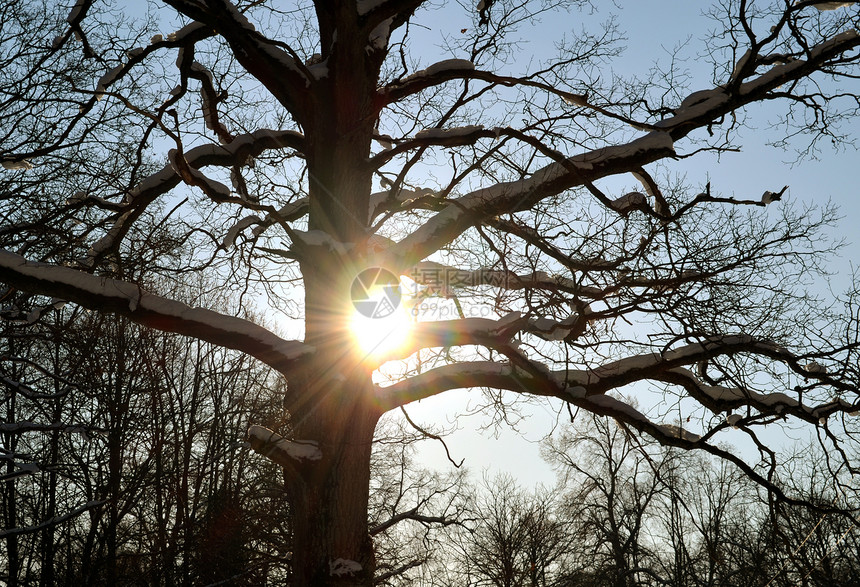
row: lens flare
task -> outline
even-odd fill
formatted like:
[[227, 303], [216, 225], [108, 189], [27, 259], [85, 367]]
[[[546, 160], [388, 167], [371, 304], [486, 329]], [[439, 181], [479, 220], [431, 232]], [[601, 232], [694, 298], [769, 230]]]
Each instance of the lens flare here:
[[407, 341], [412, 321], [408, 311], [401, 302], [403, 285], [400, 279], [387, 270], [376, 267], [361, 272], [352, 283], [351, 295], [353, 306], [350, 327], [353, 336], [361, 353], [367, 358], [379, 359], [392, 354]]

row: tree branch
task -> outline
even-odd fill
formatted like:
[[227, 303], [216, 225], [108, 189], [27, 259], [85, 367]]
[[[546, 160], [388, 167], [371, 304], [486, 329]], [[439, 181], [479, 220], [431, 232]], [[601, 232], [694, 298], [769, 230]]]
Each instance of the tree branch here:
[[284, 340], [262, 327], [241, 318], [220, 314], [210, 310], [190, 307], [183, 303], [146, 292], [137, 285], [123, 281], [94, 276], [75, 269], [30, 262], [18, 255], [0, 250], [0, 281], [26, 291], [34, 291], [74, 302], [84, 307], [123, 315], [136, 322], [163, 331], [174, 332], [244, 352], [258, 359], [284, 374], [291, 372], [312, 352], [312, 348], [300, 342]]

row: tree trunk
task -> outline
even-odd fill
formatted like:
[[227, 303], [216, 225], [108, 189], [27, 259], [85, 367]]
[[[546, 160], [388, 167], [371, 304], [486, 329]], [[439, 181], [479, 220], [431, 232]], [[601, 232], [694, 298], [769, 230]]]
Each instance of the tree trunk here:
[[293, 535], [292, 584], [298, 586], [371, 586], [375, 567], [375, 559], [367, 519], [371, 448], [378, 412], [370, 401], [371, 384], [369, 374], [341, 379], [333, 369], [322, 373], [313, 381], [303, 382], [310, 393], [300, 395], [313, 400], [313, 404], [292, 422], [296, 440], [317, 440], [322, 455], [319, 460], [300, 463], [286, 472], [287, 486], [291, 499], [291, 518]]
[[[349, 327], [353, 310], [350, 294], [352, 281], [361, 271], [375, 265], [363, 246], [369, 234], [369, 200], [372, 184], [372, 170], [367, 163], [378, 112], [374, 103], [381, 57], [367, 54], [368, 37], [355, 16], [355, 6], [318, 3], [323, 55], [330, 73], [316, 84], [305, 126], [309, 202], [308, 229], [325, 231], [335, 243], [305, 248], [299, 254], [305, 290], [305, 342], [316, 348], [316, 357], [301, 375], [290, 377], [285, 405], [289, 412], [293, 438], [318, 442], [322, 458], [286, 467], [287, 489], [290, 496], [293, 543], [293, 586], [372, 586], [376, 566], [367, 518], [372, 438], [380, 413], [374, 402], [371, 368], [364, 365]], [[335, 28], [330, 27], [335, 12], [342, 12]]]

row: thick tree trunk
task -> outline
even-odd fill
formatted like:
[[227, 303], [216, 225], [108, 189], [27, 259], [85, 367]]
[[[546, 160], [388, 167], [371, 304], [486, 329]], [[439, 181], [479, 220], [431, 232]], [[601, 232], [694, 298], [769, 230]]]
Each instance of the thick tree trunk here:
[[372, 172], [368, 160], [378, 112], [374, 103], [381, 57], [367, 52], [369, 31], [363, 30], [353, 5], [317, 3], [323, 55], [329, 73], [316, 84], [305, 123], [309, 205], [308, 228], [325, 232], [336, 242], [299, 251], [305, 288], [305, 341], [316, 349], [316, 358], [300, 376], [290, 377], [285, 405], [290, 414], [293, 439], [316, 441], [321, 453], [321, 458], [286, 467], [287, 486], [291, 499], [291, 518], [293, 534], [293, 586], [372, 586], [375, 562], [367, 518], [372, 438], [380, 413], [374, 402], [370, 369], [365, 365], [348, 328], [353, 309], [349, 294], [353, 278], [374, 264], [363, 249], [368, 233]]
[[297, 441], [315, 441], [320, 451], [319, 459], [300, 460], [286, 466], [287, 488], [291, 498], [291, 518], [293, 534], [293, 586], [371, 586], [375, 567], [373, 545], [369, 535], [367, 517], [372, 439], [380, 411], [374, 402], [370, 368], [363, 364], [349, 327], [349, 319], [353, 310], [349, 298], [350, 283], [357, 269], [356, 261], [334, 252], [320, 251], [320, 255], [304, 267], [307, 304], [306, 341], [316, 348], [316, 357], [301, 375], [290, 377], [285, 404], [289, 412], [292, 436]]
[[320, 373], [318, 381], [307, 383], [315, 391], [313, 405], [294, 421], [294, 438], [316, 440], [322, 456], [319, 460], [300, 463], [287, 472], [287, 484], [291, 499], [291, 516], [293, 535], [292, 584], [298, 586], [371, 586], [375, 567], [375, 561], [367, 520], [371, 446], [378, 413], [369, 400], [370, 382], [369, 375], [360, 380], [356, 377], [332, 379], [329, 373]]

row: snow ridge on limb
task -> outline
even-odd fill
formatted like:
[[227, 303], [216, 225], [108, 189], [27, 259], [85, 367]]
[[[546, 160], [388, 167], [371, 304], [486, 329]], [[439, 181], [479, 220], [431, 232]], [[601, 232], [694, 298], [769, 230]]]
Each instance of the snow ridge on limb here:
[[[776, 413], [786, 415], [790, 414], [809, 423], [818, 424], [820, 420], [836, 413], [852, 414], [858, 410], [857, 406], [841, 398], [837, 398], [818, 405], [810, 405], [803, 403], [798, 399], [781, 392], [759, 393], [752, 390], [704, 383], [690, 370], [678, 367], [657, 375], [655, 379], [679, 385], [698, 401], [715, 413], [734, 410], [742, 406], [751, 406], [763, 414], [771, 414]], [[734, 425], [731, 421], [728, 425]]]
[[183, 153], [176, 149], [170, 149], [168, 153], [168, 158], [175, 172], [187, 185], [199, 187], [209, 198], [216, 202], [223, 202], [230, 198], [231, 192], [230, 188], [223, 184], [206, 177], [200, 170], [189, 165]]
[[[544, 376], [539, 369], [528, 373], [512, 365], [486, 361], [441, 366], [385, 387], [376, 387], [377, 398], [383, 408], [391, 408], [453, 389], [489, 387], [521, 393], [556, 397], [593, 413], [614, 418], [622, 427], [629, 426], [652, 437], [663, 445], [702, 450], [733, 463], [759, 484], [774, 492], [788, 503], [802, 503], [785, 495], [782, 490], [744, 461], [740, 456], [709, 442], [715, 432], [732, 425], [726, 422], [700, 436], [681, 425], [655, 422], [631, 405], [604, 392], [599, 378], [590, 370], [547, 372]], [[780, 415], [790, 413], [815, 422], [836, 412], [855, 413], [859, 408], [840, 399], [813, 408], [803, 407], [784, 394], [762, 394], [754, 398], [744, 390], [732, 391], [710, 385], [709, 390], [716, 395], [727, 393], [735, 398], [744, 393], [744, 404], [759, 410], [762, 415]], [[679, 369], [642, 371], [642, 365], [655, 361], [655, 355], [649, 354], [620, 360], [613, 365], [616, 372], [637, 372], [637, 380], [653, 380], [680, 383], [670, 377]], [[716, 353], [715, 342], [684, 346], [669, 356], [669, 361], [693, 362], [697, 354]], [[786, 359], [791, 356], [766, 341], [755, 341], [749, 337], [724, 340], [728, 344], [752, 344], [751, 348], [767, 355], [780, 354]], [[624, 383], [617, 380], [611, 389]], [[740, 419], [731, 419], [736, 425]]]
[[[228, 145], [207, 144], [194, 147], [184, 154], [184, 163], [195, 169], [211, 165], [225, 167], [240, 166], [249, 159], [257, 156], [266, 150], [288, 148], [299, 150], [303, 149], [304, 139], [303, 134], [290, 130], [276, 131], [269, 129], [261, 129], [254, 132], [238, 136]], [[143, 213], [147, 206], [179, 184], [182, 181], [171, 161], [160, 170], [143, 179], [127, 193], [125, 204], [112, 204], [114, 211], [121, 212], [109, 232], [92, 246], [85, 264], [89, 266], [93, 265], [101, 254], [117, 246], [124, 237], [133, 222]], [[88, 200], [99, 201], [90, 196]], [[229, 196], [229, 189], [222, 185], [227, 191]]]
[[807, 60], [797, 60], [781, 65], [776, 65], [756, 79], [741, 84], [736, 91], [724, 86], [698, 93], [695, 103], [688, 98], [674, 115], [655, 124], [663, 132], [653, 131], [626, 144], [606, 147], [549, 164], [522, 180], [501, 183], [475, 191], [457, 199], [400, 242], [395, 252], [395, 263], [410, 265], [425, 258], [464, 232], [468, 228], [496, 215], [524, 210], [542, 199], [607, 176], [640, 169], [649, 163], [675, 155], [673, 144], [694, 130], [706, 126], [729, 112], [760, 99], [770, 91], [786, 82], [804, 77], [839, 55], [860, 45], [860, 32], [848, 30], [810, 48]]
[[493, 348], [497, 348], [506, 345], [514, 334], [521, 329], [523, 322], [518, 311], [496, 320], [488, 318], [473, 317], [460, 319], [419, 322], [410, 330], [409, 342], [392, 351], [388, 357], [381, 358], [380, 362], [397, 358], [404, 358], [421, 349], [436, 347], [448, 347], [470, 345], [482, 345]]
[[288, 439], [265, 427], [253, 424], [248, 431], [248, 441], [254, 451], [283, 466], [294, 467], [297, 463], [318, 461], [323, 457], [322, 453], [315, 441], [301, 441]]
[[271, 93], [295, 118], [299, 122], [305, 122], [308, 107], [306, 89], [311, 83], [313, 79], [291, 49], [262, 35], [231, 0], [219, 0], [220, 7], [216, 9], [206, 6], [192, 0], [167, 0], [167, 3], [188, 17], [202, 23], [216, 31], [232, 46], [234, 54], [243, 67], [265, 86]]
[[[667, 381], [678, 368], [719, 356], [749, 352], [790, 362], [794, 357], [774, 343], [743, 335], [714, 336], [704, 341], [687, 345], [661, 353], [645, 353], [631, 356], [591, 369], [569, 369], [550, 371], [540, 364], [530, 361], [534, 368], [528, 374], [510, 364], [481, 361], [447, 365], [430, 370], [403, 381], [378, 390], [381, 401], [394, 407], [455, 388], [497, 386], [501, 389], [555, 397], [568, 401], [572, 401], [604, 394], [608, 391], [639, 381], [650, 380]], [[502, 347], [498, 334], [510, 335], [522, 326], [518, 315], [498, 321], [472, 318], [466, 326], [486, 336], [497, 335], [497, 345]], [[782, 393], [760, 403], [767, 404], [780, 403]], [[527, 326], [537, 326], [527, 320]], [[540, 377], [534, 377], [534, 373], [541, 373]]]
[[455, 200], [400, 242], [392, 249], [393, 262], [402, 268], [408, 267], [427, 257], [471, 227], [499, 214], [516, 212], [527, 209], [542, 199], [572, 188], [621, 171], [637, 169], [648, 163], [674, 155], [673, 140], [667, 132], [651, 132], [626, 144], [606, 147], [571, 157], [560, 162], [552, 163], [536, 171], [530, 177], [510, 182], [504, 182], [472, 192]]
[[769, 92], [790, 81], [794, 81], [809, 75], [820, 68], [828, 61], [860, 45], [860, 32], [853, 30], [847, 30], [817, 44], [810, 48], [807, 54], [807, 59], [796, 59], [783, 63], [774, 65], [766, 72], [749, 81], [737, 84], [721, 85], [716, 88], [694, 92], [685, 98], [672, 116], [658, 122], [653, 126], [669, 130], [676, 140], [729, 112], [760, 99]]
[[136, 322], [159, 330], [174, 332], [244, 352], [285, 374], [298, 367], [301, 362], [313, 352], [313, 348], [298, 341], [285, 340], [266, 329], [247, 320], [218, 313], [211, 310], [191, 307], [183, 303], [146, 292], [135, 284], [88, 274], [74, 269], [31, 262], [16, 254], [0, 249], [0, 281], [23, 290], [33, 290], [74, 302], [84, 307], [120, 314]]

